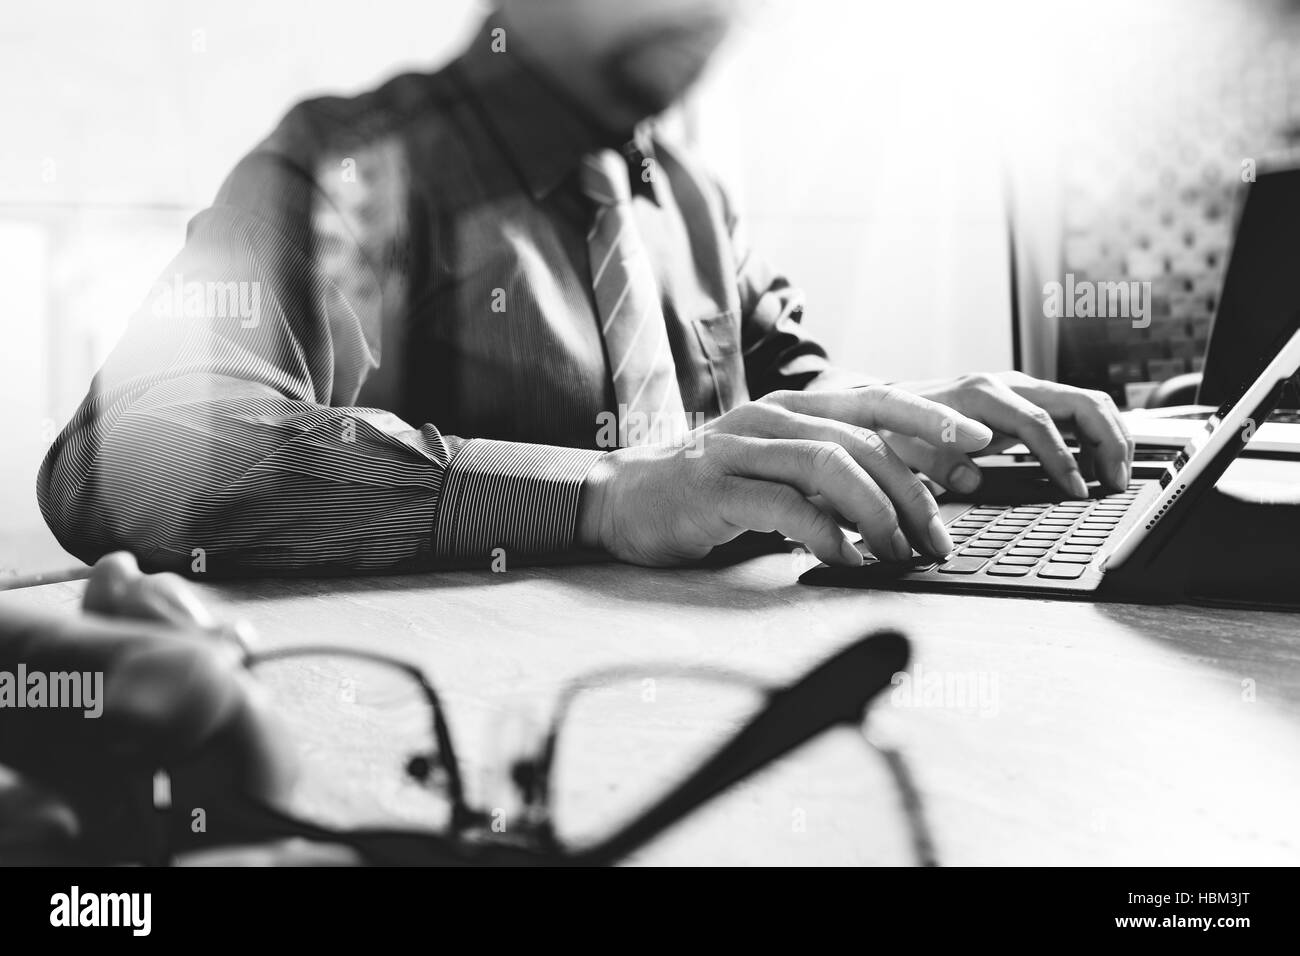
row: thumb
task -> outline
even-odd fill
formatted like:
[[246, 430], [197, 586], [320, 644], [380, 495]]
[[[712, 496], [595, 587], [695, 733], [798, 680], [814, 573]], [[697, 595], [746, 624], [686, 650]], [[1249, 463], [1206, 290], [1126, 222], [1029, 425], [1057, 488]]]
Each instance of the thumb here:
[[92, 569], [83, 600], [85, 611], [110, 616], [161, 621], [181, 626], [209, 629], [216, 627], [215, 618], [202, 601], [198, 593], [188, 582], [171, 572], [145, 575], [140, 569], [133, 555], [122, 550], [103, 556]]

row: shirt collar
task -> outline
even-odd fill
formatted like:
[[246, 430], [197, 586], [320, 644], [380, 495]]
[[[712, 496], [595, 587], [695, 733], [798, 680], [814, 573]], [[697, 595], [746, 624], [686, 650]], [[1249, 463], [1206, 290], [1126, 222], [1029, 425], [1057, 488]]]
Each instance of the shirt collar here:
[[[575, 173], [582, 156], [601, 148], [612, 148], [628, 161], [631, 190], [660, 204], [661, 196], [652, 132], [648, 123], [640, 124], [630, 141], [627, 136], [611, 133], [583, 111], [581, 107], [526, 62], [507, 39], [507, 50], [494, 52], [494, 32], [501, 24], [495, 15], [488, 18], [467, 50], [458, 58], [457, 65], [480, 111], [507, 155], [508, 160], [535, 199], [545, 198]], [[652, 175], [641, 175], [648, 168]]]

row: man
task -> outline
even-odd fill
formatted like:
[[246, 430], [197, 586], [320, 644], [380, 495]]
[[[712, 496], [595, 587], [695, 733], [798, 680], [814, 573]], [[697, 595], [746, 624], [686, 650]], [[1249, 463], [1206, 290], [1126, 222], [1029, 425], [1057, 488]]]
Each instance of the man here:
[[124, 546], [148, 566], [217, 574], [363, 572], [553, 558], [584, 549], [651, 566], [691, 561], [746, 530], [783, 531], [832, 564], [861, 563], [832, 514], [857, 526], [875, 556], [947, 555], [952, 545], [918, 471], [953, 489], [973, 491], [980, 477], [967, 455], [995, 443], [1026, 442], [1060, 486], [1081, 497], [1087, 489], [1057, 425], [1076, 430], [1089, 466], [1109, 488], [1125, 488], [1132, 448], [1109, 398], [1012, 374], [854, 388], [872, 380], [836, 370], [802, 328], [800, 295], [749, 247], [721, 188], [646, 124], [689, 90], [736, 19], [736, 0], [504, 0], [462, 56], [436, 75], [404, 75], [363, 96], [301, 103], [232, 173], [93, 384], [89, 397], [47, 456], [38, 483], [43, 514], [65, 547], [87, 561]]

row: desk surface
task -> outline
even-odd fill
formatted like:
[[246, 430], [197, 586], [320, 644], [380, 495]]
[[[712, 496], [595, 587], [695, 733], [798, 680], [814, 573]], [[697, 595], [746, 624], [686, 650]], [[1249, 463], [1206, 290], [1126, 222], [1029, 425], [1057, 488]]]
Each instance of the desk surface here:
[[[519, 701], [543, 701], [566, 679], [599, 666], [627, 662], [722, 663], [780, 682], [873, 628], [894, 625], [912, 638], [920, 689], [935, 676], [978, 676], [987, 695], [980, 701], [886, 692], [870, 711], [873, 731], [901, 751], [912, 766], [942, 864], [1294, 864], [1300, 861], [1300, 617], [1278, 613], [830, 590], [797, 585], [798, 557], [776, 553], [722, 568], [658, 571], [612, 564], [355, 579], [276, 581], [205, 586], [212, 603], [255, 624], [266, 646], [308, 643], [360, 644], [418, 661], [446, 697], [460, 750], [473, 762], [494, 752], [492, 730]], [[639, 856], [646, 861], [768, 863], [829, 860], [890, 861], [898, 827], [879, 814], [869, 836], [850, 836], [846, 819], [862, 812], [858, 757], [831, 744], [809, 747], [778, 772], [671, 833]], [[0, 602], [73, 611], [83, 585], [58, 584], [0, 595]], [[626, 753], [653, 759], [652, 737], [627, 730]], [[867, 782], [878, 793], [883, 775]]]

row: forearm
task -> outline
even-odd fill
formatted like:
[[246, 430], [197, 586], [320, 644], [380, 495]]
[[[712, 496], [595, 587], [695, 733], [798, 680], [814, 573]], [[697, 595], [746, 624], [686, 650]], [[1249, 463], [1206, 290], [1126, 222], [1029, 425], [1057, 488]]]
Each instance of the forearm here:
[[581, 483], [598, 452], [454, 438], [429, 425], [416, 430], [390, 414], [371, 409], [330, 407], [288, 399], [261, 385], [198, 375], [157, 387], [120, 409], [98, 406], [99, 415], [80, 414], [50, 452], [40, 475], [39, 496], [45, 517], [63, 545], [87, 563], [114, 549], [131, 550], [145, 567], [208, 575], [370, 573], [450, 565], [487, 567], [497, 547], [514, 563], [572, 550]]

